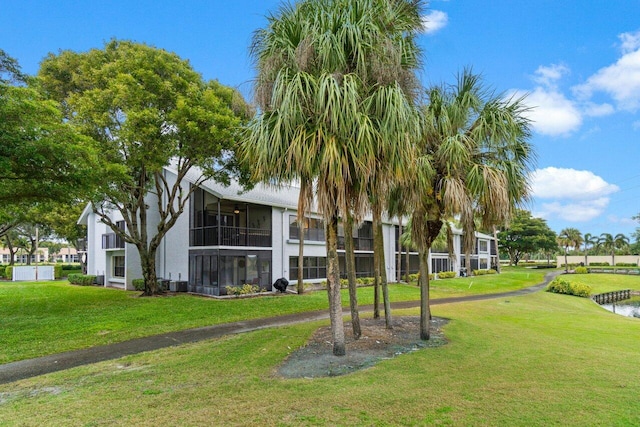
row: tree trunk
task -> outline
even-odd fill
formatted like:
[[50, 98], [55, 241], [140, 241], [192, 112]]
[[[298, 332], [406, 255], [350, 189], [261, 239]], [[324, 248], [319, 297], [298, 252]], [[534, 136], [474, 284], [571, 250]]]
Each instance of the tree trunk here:
[[379, 291], [380, 287], [379, 272], [379, 254], [374, 250], [374, 293], [373, 314], [373, 318], [377, 320], [380, 316], [379, 305], [380, 298]]
[[333, 354], [337, 356], [342, 356], [346, 354], [344, 330], [340, 288], [339, 260], [337, 249], [338, 225], [338, 217], [334, 214], [326, 225], [327, 231], [326, 241], [327, 249], [327, 287], [329, 303], [329, 310], [332, 336], [333, 340]]
[[420, 265], [419, 269], [420, 299], [420, 339], [425, 340], [430, 340], [430, 321], [431, 317], [429, 295], [429, 273], [428, 250], [421, 250], [419, 253]]
[[391, 309], [388, 290], [388, 285], [385, 265], [384, 242], [380, 209], [374, 208], [373, 216], [374, 238], [374, 252], [378, 254], [378, 271], [375, 273], [380, 277], [380, 281], [382, 289], [383, 299], [385, 314], [385, 325], [386, 329], [392, 329]]
[[145, 248], [138, 247], [142, 271], [145, 282], [145, 288], [143, 294], [145, 296], [149, 296], [156, 295], [160, 293], [158, 288], [155, 257], [156, 251], [152, 251]]
[[298, 223], [299, 241], [298, 269], [297, 280], [297, 293], [300, 295], [304, 293], [304, 283], [303, 279], [304, 265], [304, 231], [305, 215], [308, 189], [307, 186], [308, 185], [307, 180], [301, 179], [300, 183], [301, 185], [298, 202], [297, 223]]
[[405, 280], [408, 284], [409, 282], [410, 268], [410, 250], [409, 246], [406, 246], [405, 249], [406, 249], [405, 256], [406, 271], [405, 272]]
[[357, 289], [355, 265], [355, 257], [353, 241], [353, 218], [349, 213], [344, 227], [345, 249], [345, 259], [347, 276], [348, 280], [351, 318], [353, 333], [356, 340], [361, 337], [361, 330], [358, 307], [357, 296]]
[[500, 257], [498, 245], [497, 230], [497, 229], [494, 225], [493, 227], [493, 231], [494, 243], [496, 251], [496, 271], [499, 275], [501, 271], [500, 268]]
[[400, 242], [400, 237], [402, 234], [402, 218], [400, 215], [399, 220], [398, 244], [397, 253], [397, 258], [396, 265], [397, 263], [396, 279], [398, 283], [401, 282], [402, 278], [401, 266], [402, 252], [402, 246]]

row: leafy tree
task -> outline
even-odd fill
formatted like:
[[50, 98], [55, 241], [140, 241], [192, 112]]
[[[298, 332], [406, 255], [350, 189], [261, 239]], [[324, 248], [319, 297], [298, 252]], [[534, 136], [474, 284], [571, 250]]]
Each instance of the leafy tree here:
[[615, 251], [628, 247], [629, 243], [629, 238], [621, 233], [617, 234], [614, 236], [609, 233], [602, 233], [599, 238], [598, 243], [598, 247], [611, 254], [612, 258], [612, 266], [615, 266]]
[[0, 236], [19, 221], [18, 214], [36, 203], [40, 203], [77, 197], [87, 197], [96, 185], [99, 178], [99, 171], [96, 147], [89, 138], [82, 136], [73, 126], [65, 122], [56, 102], [44, 99], [38, 88], [38, 80], [22, 75], [17, 62], [0, 49]]
[[517, 210], [509, 223], [508, 227], [498, 233], [499, 245], [499, 249], [504, 252], [508, 253], [510, 261], [510, 265], [518, 265], [524, 254], [542, 251], [546, 253], [557, 250], [558, 246], [556, 239], [556, 234], [551, 230], [543, 219], [532, 217], [529, 211], [521, 210]]
[[416, 35], [422, 25], [420, 16], [421, 0], [307, 0], [282, 6], [276, 15], [270, 15], [268, 25], [255, 34], [251, 51], [258, 68], [256, 96], [261, 112], [248, 126], [244, 150], [246, 161], [252, 165], [256, 179], [287, 183], [294, 179], [314, 181], [318, 207], [323, 216], [327, 231], [327, 281], [334, 355], [345, 354], [337, 247], [338, 220], [351, 214], [357, 223], [367, 205], [366, 188], [382, 153], [392, 152], [399, 157], [411, 141], [408, 137], [412, 104], [401, 82], [415, 81], [412, 70], [417, 63]]
[[[635, 241], [636, 242], [640, 242], [640, 227], [637, 227], [633, 233], [632, 232], [632, 237]], [[632, 219], [640, 223], [640, 212], [639, 214], [632, 217]]]
[[[158, 293], [155, 259], [157, 250], [163, 238], [183, 212], [190, 196], [199, 183], [208, 178], [228, 182], [237, 128], [243, 115], [247, 114], [247, 108], [239, 93], [215, 81], [205, 82], [192, 68], [188, 62], [169, 52], [149, 46], [128, 41], [111, 40], [103, 49], [93, 49], [83, 54], [65, 50], [57, 55], [51, 54], [42, 62], [39, 74], [46, 92], [63, 105], [68, 120], [97, 142], [105, 165], [102, 171], [102, 183], [92, 205], [95, 213], [120, 237], [137, 248], [140, 258], [145, 285], [144, 296]], [[186, 175], [197, 166], [203, 171], [190, 187], [183, 186]], [[151, 203], [158, 212], [159, 220], [154, 228], [148, 222], [148, 210]], [[126, 229], [121, 231], [111, 216], [112, 209], [118, 211], [125, 221]], [[164, 167], [170, 167], [175, 174], [175, 180], [168, 180], [164, 172]]]
[[524, 116], [526, 109], [521, 99], [506, 99], [488, 92], [483, 86], [479, 77], [466, 69], [459, 77], [456, 86], [434, 86], [427, 91], [428, 101], [424, 111], [424, 134], [418, 145], [412, 191], [416, 201], [412, 219], [412, 239], [418, 246], [420, 261], [421, 314], [421, 339], [429, 339], [429, 275], [428, 252], [441, 230], [444, 220], [458, 216], [464, 232], [463, 238], [467, 246], [473, 244], [475, 233], [475, 217], [479, 216], [482, 226], [487, 228], [494, 224], [500, 224], [508, 219], [515, 205], [526, 199], [528, 194], [527, 177], [535, 155], [528, 141], [530, 124]]

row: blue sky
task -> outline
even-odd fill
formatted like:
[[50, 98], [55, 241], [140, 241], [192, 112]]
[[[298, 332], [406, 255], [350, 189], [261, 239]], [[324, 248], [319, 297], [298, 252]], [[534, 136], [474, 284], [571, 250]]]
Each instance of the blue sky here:
[[[535, 215], [545, 218], [556, 233], [566, 227], [574, 227], [585, 233], [623, 233], [630, 235], [639, 224], [630, 218], [640, 212], [640, 3], [636, 0], [531, 0], [520, 2], [508, 0], [477, 1], [433, 0], [427, 9], [425, 33], [419, 37], [425, 54], [421, 79], [424, 85], [454, 82], [457, 73], [465, 67], [473, 67], [496, 92], [528, 94], [527, 101], [533, 108], [534, 132], [532, 140], [538, 155], [536, 170], [532, 177], [534, 198], [528, 207]], [[135, 40], [176, 52], [204, 76], [238, 88], [249, 100], [254, 72], [247, 53], [253, 31], [265, 25], [267, 13], [276, 11], [280, 1], [235, 0], [131, 1], [60, 0], [54, 1], [0, 0], [0, 47], [18, 60], [26, 73], [36, 73], [41, 59], [49, 52], [67, 49], [82, 51], [101, 46], [111, 38]]]

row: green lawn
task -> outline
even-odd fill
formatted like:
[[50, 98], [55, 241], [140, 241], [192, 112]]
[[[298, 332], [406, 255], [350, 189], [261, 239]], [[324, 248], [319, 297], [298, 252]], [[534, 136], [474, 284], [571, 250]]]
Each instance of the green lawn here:
[[[222, 425], [291, 426], [308, 425], [425, 426], [429, 425], [472, 426], [640, 426], [640, 349], [640, 321], [612, 314], [584, 298], [540, 292], [524, 296], [433, 306], [434, 315], [451, 319], [444, 332], [450, 343], [440, 348], [425, 349], [384, 361], [371, 368], [342, 377], [287, 380], [274, 377], [274, 369], [292, 351], [303, 344], [319, 323], [270, 329], [137, 355], [0, 386], [0, 424], [27, 426], [55, 425], [78, 426], [123, 425], [151, 426], [168, 425]], [[588, 276], [605, 289], [615, 278], [605, 275]], [[625, 286], [640, 290], [640, 277], [633, 282], [624, 282]], [[418, 310], [406, 310], [402, 313], [416, 315]]]
[[[0, 282], [0, 310], [3, 326], [0, 330], [0, 363], [4, 363], [66, 351], [188, 328], [298, 312], [324, 309], [328, 307], [326, 291], [310, 292], [301, 296], [293, 295], [221, 300], [186, 295], [152, 298], [138, 298], [139, 292], [128, 292], [106, 288], [73, 286], [64, 281], [51, 282]], [[499, 292], [517, 289], [541, 282], [545, 271], [512, 269], [502, 274], [455, 279], [437, 280], [432, 282], [432, 298]], [[390, 286], [391, 301], [419, 300], [419, 290], [415, 284]], [[359, 288], [359, 305], [373, 304], [373, 287]], [[348, 292], [343, 290], [343, 303], [348, 306]]]

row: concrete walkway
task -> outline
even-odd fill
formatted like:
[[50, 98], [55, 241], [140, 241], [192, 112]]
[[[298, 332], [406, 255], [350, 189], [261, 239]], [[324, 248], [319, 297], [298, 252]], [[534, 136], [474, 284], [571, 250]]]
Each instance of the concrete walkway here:
[[[120, 358], [124, 356], [194, 342], [263, 329], [325, 319], [329, 317], [328, 310], [321, 310], [266, 318], [262, 318], [190, 329], [135, 339], [123, 342], [93, 347], [0, 365], [0, 384], [4, 384], [49, 373], [98, 362]], [[534, 286], [515, 291], [493, 294], [437, 299], [430, 300], [431, 305], [483, 300], [525, 295], [541, 290], [556, 276], [562, 272], [551, 272], [546, 274], [544, 282]], [[392, 309], [414, 308], [420, 306], [420, 301], [405, 301], [392, 303]], [[373, 306], [360, 306], [360, 312], [373, 311]]]

